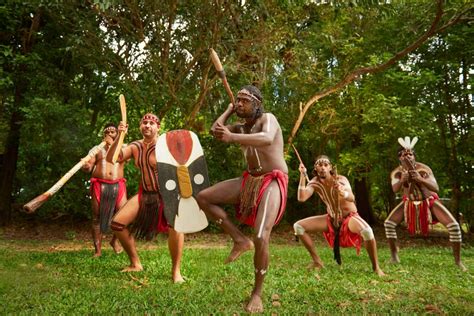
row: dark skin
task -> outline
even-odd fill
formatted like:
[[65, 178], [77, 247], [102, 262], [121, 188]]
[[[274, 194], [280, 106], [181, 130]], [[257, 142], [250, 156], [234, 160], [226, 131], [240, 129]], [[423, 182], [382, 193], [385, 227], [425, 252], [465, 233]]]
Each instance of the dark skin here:
[[[255, 285], [245, 308], [246, 312], [263, 312], [262, 294], [264, 278], [269, 264], [269, 250], [270, 234], [278, 214], [281, 201], [278, 184], [274, 179], [265, 192], [262, 201], [268, 202], [259, 204], [255, 226], [255, 233], [253, 241], [244, 235], [230, 220], [221, 205], [225, 204], [234, 205], [239, 203], [242, 177], [238, 177], [218, 183], [207, 189], [200, 192], [197, 197], [198, 203], [207, 216], [217, 222], [222, 228], [227, 233], [232, 237], [234, 245], [225, 263], [233, 262], [243, 253], [255, 248], [254, 258], [255, 278]], [[259, 176], [277, 169], [287, 173], [287, 167], [283, 155], [283, 139], [280, 126], [275, 116], [269, 113], [264, 113], [260, 118], [255, 118], [255, 101], [243, 95], [238, 95], [235, 108], [231, 103], [226, 110], [214, 123], [211, 130], [215, 138], [226, 143], [235, 143], [240, 145], [247, 162], [248, 170], [253, 176]], [[239, 123], [231, 125], [226, 125], [227, 120], [234, 114], [244, 119], [245, 123]]]
[[[400, 166], [392, 171], [392, 188], [395, 193], [402, 192], [403, 195], [411, 198], [415, 185], [422, 193], [424, 198], [429, 197], [438, 192], [439, 188], [437, 182], [431, 169], [426, 165], [416, 161], [414, 153], [410, 150], [405, 150], [399, 155]], [[449, 210], [439, 201], [434, 201], [431, 211], [433, 215], [437, 218], [440, 223], [446, 226], [456, 221]], [[401, 223], [404, 218], [404, 202], [400, 202], [389, 215], [386, 220], [393, 222], [397, 225]], [[467, 270], [461, 260], [460, 250], [461, 246], [461, 242], [451, 242], [452, 246], [455, 263], [463, 272]], [[398, 248], [395, 238], [388, 238], [389, 245], [391, 250], [391, 259], [392, 263], [399, 263]]]
[[[154, 172], [152, 173], [156, 175], [156, 156], [154, 151], [147, 159], [143, 159], [143, 165], [138, 165], [139, 151], [135, 146], [129, 145], [121, 150], [120, 160], [125, 160], [134, 158], [136, 165], [144, 176], [141, 184], [144, 190], [152, 191], [158, 179], [146, 172], [150, 166]], [[172, 262], [171, 276], [173, 283], [180, 283], [185, 282], [180, 270], [182, 254], [184, 245], [184, 233], [179, 233], [169, 226], [168, 246]], [[126, 227], [121, 231], [117, 231], [116, 234], [123, 246], [129, 257], [130, 265], [124, 268], [121, 272], [142, 271], [143, 267], [139, 258], [133, 235], [129, 231]], [[121, 208], [114, 218], [114, 221], [127, 226], [135, 220], [138, 214], [139, 207], [138, 194], [128, 200], [126, 204]], [[155, 145], [160, 127], [154, 120], [141, 120], [140, 129], [143, 139], [138, 141], [145, 147]], [[128, 126], [121, 121], [118, 131], [127, 132]], [[114, 146], [108, 153], [108, 157], [109, 161], [113, 155]]]
[[[300, 175], [300, 180], [298, 188], [298, 201], [303, 202], [310, 198], [314, 193], [316, 184], [321, 184], [328, 189], [332, 187], [338, 190], [340, 208], [342, 211], [342, 217], [346, 217], [353, 212], [357, 212], [354, 195], [349, 182], [346, 177], [339, 175], [337, 178], [331, 175], [332, 167], [330, 163], [324, 161], [315, 165], [314, 168], [317, 174], [307, 185], [306, 182], [306, 169], [302, 163], [299, 167]], [[296, 222], [305, 229], [305, 233], [299, 236], [311, 256], [313, 260], [309, 267], [319, 269], [323, 267], [323, 263], [316, 251], [311, 236], [307, 233], [325, 232], [329, 231], [326, 215], [319, 215], [306, 218]], [[365, 246], [371, 260], [373, 272], [380, 276], [385, 275], [379, 266], [376, 243], [375, 239], [365, 241]], [[351, 217], [348, 224], [349, 230], [354, 233], [360, 234], [361, 231], [370, 227], [361, 217]]]
[[[85, 172], [92, 172], [92, 177], [107, 180], [115, 180], [123, 178], [124, 161], [113, 164], [105, 161], [104, 153], [107, 151], [113, 141], [117, 136], [117, 129], [111, 129], [104, 132], [104, 139], [107, 143], [103, 151], [99, 151], [96, 155], [83, 165], [82, 170]], [[91, 202], [93, 214], [92, 229], [92, 234], [95, 250], [94, 257], [101, 257], [102, 234], [99, 227], [100, 206], [97, 197], [93, 196]], [[123, 251], [115, 235], [114, 234], [110, 243], [113, 248], [115, 253], [119, 253]], [[118, 209], [124, 205], [128, 198], [124, 195], [118, 205]]]

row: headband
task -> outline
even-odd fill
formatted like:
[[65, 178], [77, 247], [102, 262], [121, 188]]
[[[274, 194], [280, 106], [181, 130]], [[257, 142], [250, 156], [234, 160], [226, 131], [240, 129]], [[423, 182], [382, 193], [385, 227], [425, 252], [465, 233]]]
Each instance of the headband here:
[[105, 128], [104, 127], [103, 133], [105, 134], [107, 132], [111, 131], [115, 131], [117, 130], [115, 126], [110, 126]]
[[330, 160], [326, 158], [318, 158], [320, 159], [316, 160], [315, 165], [320, 165], [318, 164], [326, 163], [331, 164]]
[[148, 113], [144, 115], [140, 121], [140, 125], [143, 121], [148, 120], [155, 122], [158, 125], [160, 125], [160, 121], [156, 115], [151, 113]]
[[237, 93], [237, 97], [239, 97], [239, 95], [243, 95], [249, 97], [254, 100], [260, 103], [263, 102], [257, 98], [257, 97], [252, 94], [247, 90], [246, 89], [242, 89]]

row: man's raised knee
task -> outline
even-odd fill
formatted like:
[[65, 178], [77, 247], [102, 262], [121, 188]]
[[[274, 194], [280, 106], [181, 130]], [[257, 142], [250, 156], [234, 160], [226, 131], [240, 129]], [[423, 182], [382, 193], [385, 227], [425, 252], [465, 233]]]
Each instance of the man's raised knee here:
[[198, 203], [202, 210], [203, 206], [203, 205], [207, 204], [207, 201], [206, 194], [205, 190], [201, 191], [196, 195], [197, 204]]
[[305, 231], [304, 227], [299, 224], [299, 222], [296, 222], [293, 226], [294, 230], [294, 234], [297, 236], [302, 236], [305, 232]]
[[372, 231], [371, 227], [365, 227], [367, 228], [363, 228], [360, 232], [360, 236], [361, 235], [364, 241], [369, 241], [374, 239], [373, 229]]

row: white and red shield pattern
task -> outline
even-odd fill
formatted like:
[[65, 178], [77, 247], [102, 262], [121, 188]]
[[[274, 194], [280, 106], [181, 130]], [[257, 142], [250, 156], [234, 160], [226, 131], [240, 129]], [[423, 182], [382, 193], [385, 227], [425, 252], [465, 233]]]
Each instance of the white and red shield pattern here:
[[156, 150], [158, 177], [160, 187], [160, 191], [164, 204], [164, 213], [168, 222], [176, 231], [184, 233], [191, 233], [200, 231], [208, 226], [208, 222], [204, 213], [199, 207], [195, 198], [198, 193], [209, 186], [209, 181], [206, 161], [198, 137], [193, 132], [186, 130], [173, 130], [159, 136], [156, 145]]

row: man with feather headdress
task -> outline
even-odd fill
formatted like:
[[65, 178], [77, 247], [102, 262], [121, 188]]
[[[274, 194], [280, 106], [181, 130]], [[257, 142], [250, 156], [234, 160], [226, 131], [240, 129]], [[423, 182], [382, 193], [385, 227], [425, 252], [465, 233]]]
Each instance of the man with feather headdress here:
[[429, 224], [439, 221], [445, 226], [449, 234], [449, 239], [452, 245], [455, 262], [463, 271], [467, 270], [461, 261], [460, 252], [462, 238], [460, 226], [448, 209], [439, 201], [438, 193], [439, 187], [432, 171], [429, 166], [416, 161], [414, 147], [418, 140], [416, 136], [412, 140], [408, 137], [403, 138], [399, 138], [398, 141], [401, 146], [398, 151], [400, 165], [391, 172], [391, 182], [392, 188], [395, 193], [401, 191], [403, 195], [403, 201], [395, 207], [384, 222], [385, 230], [391, 251], [391, 261], [394, 263], [399, 263], [396, 228], [401, 221], [405, 220], [408, 230], [411, 235], [419, 234], [427, 236], [429, 232]]

